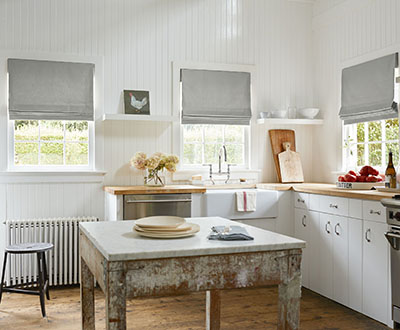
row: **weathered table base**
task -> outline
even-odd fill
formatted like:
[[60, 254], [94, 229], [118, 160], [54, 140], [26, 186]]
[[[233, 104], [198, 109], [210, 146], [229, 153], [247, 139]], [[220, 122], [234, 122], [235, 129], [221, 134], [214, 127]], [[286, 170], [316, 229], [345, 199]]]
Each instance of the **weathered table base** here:
[[220, 328], [220, 297], [219, 290], [226, 289], [258, 287], [273, 285], [279, 285], [278, 318], [277, 329], [293, 330], [299, 328], [299, 316], [301, 292], [301, 275], [300, 271], [301, 255], [301, 249], [294, 249], [274, 251], [184, 257], [127, 261], [108, 261], [103, 256], [81, 232], [80, 242], [81, 264], [81, 290], [82, 330], [95, 330], [94, 285], [95, 278], [105, 294], [106, 304], [106, 329], [111, 330], [121, 330], [126, 329], [126, 299], [141, 297], [177, 295], [200, 291], [206, 291], [207, 314], [206, 319], [206, 328], [215, 330]]

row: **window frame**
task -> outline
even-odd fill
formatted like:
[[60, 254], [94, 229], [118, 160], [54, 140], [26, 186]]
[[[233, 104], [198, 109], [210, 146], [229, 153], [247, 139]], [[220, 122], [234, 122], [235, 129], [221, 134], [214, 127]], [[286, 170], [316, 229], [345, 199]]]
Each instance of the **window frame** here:
[[[384, 172], [388, 161], [386, 158], [386, 145], [389, 143], [396, 143], [400, 145], [399, 139], [395, 140], [386, 140], [386, 128], [385, 121], [390, 119], [384, 119], [380, 120], [382, 127], [382, 138], [385, 137], [385, 138], [378, 141], [369, 141], [368, 136], [368, 122], [362, 122], [365, 124], [364, 131], [364, 142], [357, 143], [357, 127], [355, 130], [355, 142], [350, 143], [350, 146], [364, 145], [365, 147], [364, 151], [365, 159], [365, 164], [360, 167], [357, 163], [357, 147], [355, 148], [356, 156], [356, 165], [348, 164], [349, 155], [351, 148], [346, 147], [346, 142], [349, 136], [351, 137], [351, 126], [358, 124], [346, 125], [342, 124], [343, 126], [343, 137], [342, 141], [343, 151], [343, 163], [342, 167], [345, 171], [357, 169], [358, 170], [362, 168], [362, 166], [369, 164], [369, 151], [368, 146], [371, 144], [382, 144], [381, 154], [382, 152], [382, 163], [380, 166], [374, 165], [374, 168], [378, 169], [380, 172]], [[399, 129], [398, 133], [400, 138], [400, 119], [398, 116], [399, 124]]]
[[[180, 73], [182, 69], [214, 70], [248, 72], [250, 73], [252, 78], [251, 85], [251, 106], [252, 110], [255, 109], [254, 99], [253, 82], [256, 70], [255, 69], [255, 65], [239, 64], [230, 64], [203, 62], [181, 61], [172, 61], [172, 115], [173, 119], [172, 130], [172, 152], [179, 155], [181, 159], [183, 156], [183, 128], [181, 122], [181, 86]], [[250, 153], [252, 146], [251, 136], [252, 132], [253, 117], [249, 126], [245, 126], [248, 132], [246, 145], [245, 156], [247, 160], [245, 166], [235, 166], [234, 169], [245, 170], [251, 170], [252, 163], [251, 162]], [[178, 167], [178, 171], [193, 170], [205, 172], [206, 168], [203, 166], [197, 166], [183, 165], [179, 162]]]
[[[15, 120], [8, 120], [8, 171], [33, 172], [39, 172], [64, 171], [71, 172], [88, 171], [92, 171], [95, 169], [94, 165], [95, 161], [94, 148], [95, 130], [95, 126], [94, 121], [88, 121], [88, 165], [21, 165], [15, 165]], [[66, 141], [62, 139], [63, 143]], [[65, 140], [65, 134], [64, 137]], [[39, 155], [40, 158], [40, 152]]]
[[[235, 169], [250, 169], [250, 126], [244, 126], [244, 143], [243, 141], [244, 149], [244, 163], [242, 164], [235, 165]], [[184, 131], [183, 127], [184, 125], [180, 123], [180, 149], [179, 153], [180, 159], [183, 159], [184, 150]], [[182, 160], [181, 167], [182, 170], [191, 170], [200, 169], [204, 170], [204, 164], [183, 164]], [[228, 125], [214, 125], [217, 126], [230, 126]], [[202, 143], [204, 149], [204, 140]], [[218, 165], [216, 162], [213, 166]], [[237, 126], [236, 124], [231, 126]]]

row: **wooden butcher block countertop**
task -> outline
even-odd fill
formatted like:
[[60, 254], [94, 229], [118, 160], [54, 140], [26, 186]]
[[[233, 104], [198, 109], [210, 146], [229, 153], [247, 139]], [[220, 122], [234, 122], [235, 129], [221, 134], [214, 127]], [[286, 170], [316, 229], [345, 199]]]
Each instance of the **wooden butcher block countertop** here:
[[318, 194], [341, 197], [371, 200], [376, 200], [378, 201], [384, 198], [391, 198], [396, 194], [385, 192], [380, 192], [376, 190], [361, 190], [341, 189], [337, 188], [334, 184], [313, 183], [295, 184], [278, 184], [260, 183], [262, 184], [257, 184], [257, 188], [262, 189], [285, 191], [288, 190], [293, 190], [297, 192], [301, 192], [314, 194]]
[[106, 186], [102, 189], [107, 192], [114, 195], [142, 194], [169, 194], [190, 193], [202, 193], [206, 192], [206, 188], [202, 187], [198, 187], [190, 185], [167, 185], [162, 187], [137, 186]]

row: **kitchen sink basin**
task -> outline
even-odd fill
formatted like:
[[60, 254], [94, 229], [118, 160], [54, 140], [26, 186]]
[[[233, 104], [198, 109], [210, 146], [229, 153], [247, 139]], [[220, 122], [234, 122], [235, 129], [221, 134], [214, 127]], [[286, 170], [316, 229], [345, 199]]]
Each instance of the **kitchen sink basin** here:
[[[202, 194], [201, 201], [201, 216], [219, 216], [234, 220], [248, 219], [263, 218], [276, 218], [278, 215], [278, 191], [270, 191], [258, 189], [226, 189], [216, 188], [211, 190], [207, 187], [206, 193]], [[256, 211], [246, 212], [238, 212], [236, 208], [236, 192], [241, 190], [257, 191], [257, 204]]]

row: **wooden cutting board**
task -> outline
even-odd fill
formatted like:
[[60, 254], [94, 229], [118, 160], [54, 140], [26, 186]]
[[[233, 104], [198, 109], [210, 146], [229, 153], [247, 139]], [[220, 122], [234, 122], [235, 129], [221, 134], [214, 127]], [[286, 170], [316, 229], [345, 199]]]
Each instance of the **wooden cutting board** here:
[[282, 183], [300, 183], [304, 182], [304, 178], [303, 173], [301, 161], [300, 154], [296, 152], [290, 150], [290, 143], [284, 141], [283, 146], [286, 150], [278, 155], [281, 173]]
[[291, 151], [296, 151], [295, 136], [295, 130], [273, 129], [275, 130], [269, 130], [269, 134], [271, 145], [272, 152], [274, 161], [279, 182], [282, 182], [281, 171], [279, 163], [278, 155], [285, 150], [283, 147], [283, 142], [289, 142], [291, 146]]

